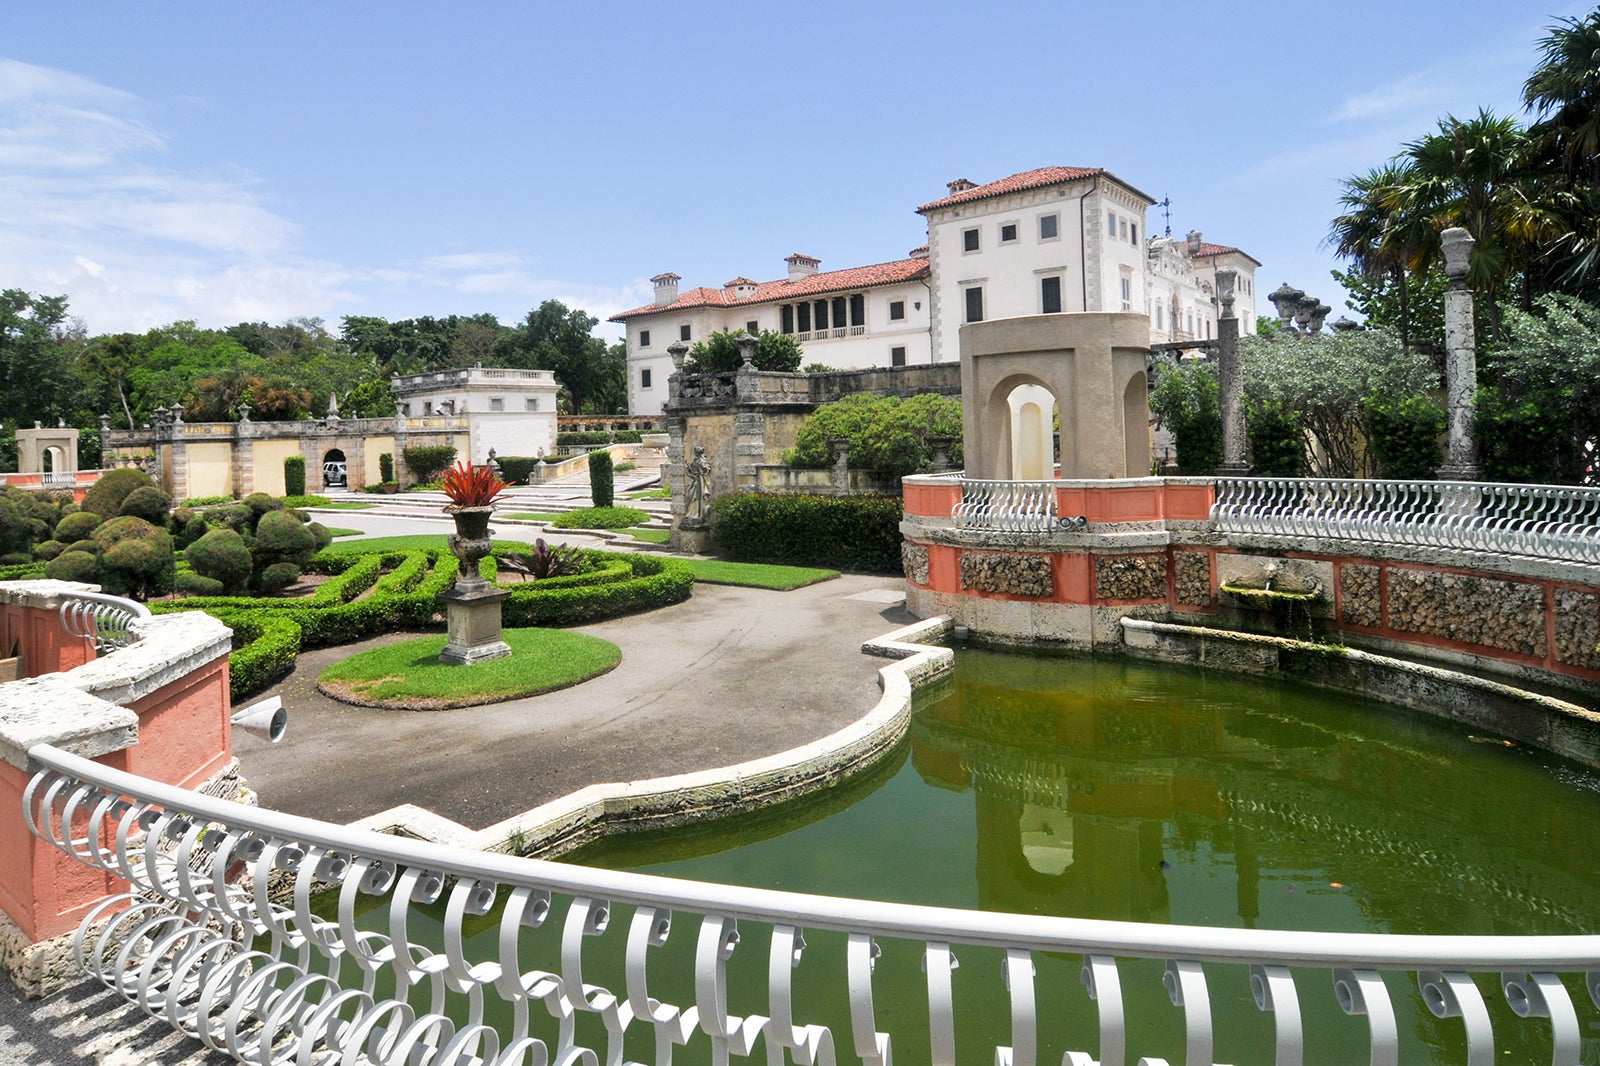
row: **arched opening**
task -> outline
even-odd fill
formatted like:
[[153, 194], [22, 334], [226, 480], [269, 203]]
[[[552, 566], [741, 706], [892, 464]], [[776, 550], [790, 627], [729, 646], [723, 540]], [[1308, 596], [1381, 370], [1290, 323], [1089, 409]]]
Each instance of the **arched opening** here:
[[348, 479], [345, 453], [339, 449], [331, 449], [323, 456], [323, 487], [347, 487]]
[[60, 467], [60, 449], [56, 447], [48, 447], [43, 450], [41, 457], [42, 472], [47, 473], [56, 472]]
[[1148, 382], [1145, 374], [1141, 373], [1130, 377], [1122, 396], [1122, 418], [1125, 447], [1125, 476], [1134, 477], [1145, 476], [1151, 472], [1154, 460], [1147, 394]]
[[1056, 402], [1052, 391], [1040, 385], [1028, 383], [1015, 386], [1007, 396], [1011, 429], [1010, 478], [1018, 480], [1051, 480], [1055, 475]]

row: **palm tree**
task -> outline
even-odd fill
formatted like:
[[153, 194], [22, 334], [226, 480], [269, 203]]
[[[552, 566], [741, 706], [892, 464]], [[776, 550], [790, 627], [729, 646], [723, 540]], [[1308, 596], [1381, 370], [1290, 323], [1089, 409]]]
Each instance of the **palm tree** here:
[[1556, 262], [1555, 281], [1564, 289], [1589, 296], [1600, 281], [1600, 9], [1582, 17], [1563, 17], [1540, 42], [1542, 60], [1524, 84], [1523, 100], [1536, 119], [1529, 132], [1557, 178], [1551, 198], [1564, 226], [1551, 251]]
[[1392, 278], [1399, 295], [1401, 345], [1409, 347], [1409, 316], [1407, 274], [1420, 260], [1420, 250], [1427, 244], [1421, 218], [1405, 215], [1400, 209], [1403, 192], [1411, 182], [1410, 168], [1398, 160], [1344, 180], [1339, 202], [1345, 212], [1334, 219], [1324, 243], [1333, 247], [1336, 255], [1350, 260], [1356, 270], [1370, 278], [1385, 276]]

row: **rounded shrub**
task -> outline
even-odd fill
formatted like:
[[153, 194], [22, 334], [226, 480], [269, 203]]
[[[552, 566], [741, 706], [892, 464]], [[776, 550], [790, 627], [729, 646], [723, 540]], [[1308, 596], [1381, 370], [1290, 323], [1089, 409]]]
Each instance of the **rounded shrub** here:
[[211, 528], [204, 518], [196, 516], [189, 519], [183, 526], [179, 535], [179, 545], [186, 548], [202, 538]]
[[284, 505], [281, 500], [265, 493], [251, 493], [241, 501], [241, 505], [249, 510], [249, 523], [252, 529], [258, 525], [262, 517], [269, 513], [282, 510]]
[[248, 583], [254, 564], [251, 552], [240, 533], [229, 529], [218, 529], [207, 532], [184, 551], [185, 560], [195, 572], [218, 583], [220, 589], [231, 593], [242, 589]]
[[144, 486], [135, 489], [124, 499], [117, 512], [119, 516], [131, 516], [141, 518], [153, 524], [164, 525], [171, 505], [171, 498], [154, 486]]
[[27, 564], [34, 561], [33, 556], [31, 552], [10, 552], [0, 556], [0, 566], [14, 566]]
[[226, 590], [222, 582], [195, 572], [180, 572], [176, 579], [176, 588], [179, 593], [189, 596], [214, 596], [223, 594]]
[[99, 566], [98, 558], [93, 554], [80, 551], [68, 551], [58, 556], [47, 564], [45, 570], [46, 577], [56, 580], [94, 583], [97, 579]]
[[73, 542], [68, 545], [67, 551], [85, 552], [91, 555], [98, 557], [100, 550], [99, 544], [91, 538], [87, 537]]
[[36, 559], [47, 561], [52, 560], [67, 551], [68, 545], [59, 541], [51, 540], [37, 544], [34, 548], [33, 554]]
[[258, 565], [265, 566], [286, 561], [302, 567], [318, 549], [315, 534], [291, 512], [279, 510], [263, 515], [256, 528], [255, 551]]
[[334, 539], [333, 533], [321, 523], [312, 521], [308, 523], [306, 528], [313, 534], [315, 545], [315, 550], [320, 551], [330, 546]]
[[138, 488], [155, 486], [155, 482], [145, 472], [131, 468], [124, 468], [107, 472], [88, 490], [82, 503], [83, 510], [93, 512], [105, 518], [115, 517], [128, 495]]
[[291, 562], [278, 562], [268, 566], [262, 571], [259, 581], [260, 590], [267, 593], [276, 593], [295, 583], [300, 578], [300, 567]]
[[31, 547], [35, 540], [34, 531], [27, 517], [14, 501], [8, 498], [0, 497], [0, 554], [9, 554], [19, 552], [29, 552], [31, 558]]
[[55, 529], [55, 539], [67, 543], [88, 538], [103, 521], [102, 516], [92, 511], [80, 511], [62, 518]]
[[567, 529], [621, 529], [639, 525], [649, 520], [649, 515], [640, 509], [622, 506], [596, 507], [582, 508], [560, 514], [550, 522], [553, 527]]
[[139, 599], [166, 591], [174, 563], [172, 540], [166, 531], [140, 518], [125, 516], [109, 520], [96, 529], [93, 538], [101, 549], [101, 579], [106, 591]]

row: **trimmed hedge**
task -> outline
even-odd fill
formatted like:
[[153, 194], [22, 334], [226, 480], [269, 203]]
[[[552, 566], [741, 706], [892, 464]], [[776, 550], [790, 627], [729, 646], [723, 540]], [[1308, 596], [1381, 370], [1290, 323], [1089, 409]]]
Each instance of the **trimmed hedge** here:
[[731, 560], [817, 566], [880, 572], [897, 572], [902, 568], [900, 524], [904, 506], [899, 496], [824, 496], [741, 493], [724, 495], [716, 501], [713, 534], [723, 553]]
[[641, 431], [631, 430], [618, 430], [614, 431], [576, 431], [557, 434], [556, 442], [558, 446], [603, 445], [611, 443], [641, 443]]
[[[245, 697], [289, 673], [300, 650], [351, 643], [386, 632], [437, 629], [443, 625], [437, 596], [453, 583], [460, 565], [455, 556], [437, 548], [361, 555], [351, 552], [322, 553], [313, 558], [307, 570], [331, 575], [310, 598], [285, 600], [239, 596], [198, 597], [150, 606], [158, 613], [203, 609], [235, 629], [234, 653], [230, 656], [231, 690], [235, 699]], [[560, 578], [501, 584], [512, 593], [502, 607], [506, 626], [567, 626], [675, 603], [687, 598], [694, 580], [692, 570], [682, 562], [653, 556], [592, 551], [584, 553], [585, 571]], [[496, 555], [529, 547], [515, 542], [496, 545]]]
[[403, 449], [402, 454], [408, 469], [417, 483], [428, 483], [451, 466], [456, 460], [457, 452], [454, 447], [446, 445], [413, 445]]
[[303, 496], [306, 492], [306, 464], [304, 456], [288, 456], [283, 461], [285, 486], [284, 495], [288, 497]]
[[500, 466], [502, 479], [513, 485], [521, 485], [526, 484], [531, 473], [539, 467], [542, 461], [540, 457], [508, 456], [497, 456], [496, 461]]
[[588, 467], [592, 501], [594, 508], [611, 508], [614, 503], [614, 478], [613, 461], [609, 452], [600, 451], [590, 454], [588, 462]]

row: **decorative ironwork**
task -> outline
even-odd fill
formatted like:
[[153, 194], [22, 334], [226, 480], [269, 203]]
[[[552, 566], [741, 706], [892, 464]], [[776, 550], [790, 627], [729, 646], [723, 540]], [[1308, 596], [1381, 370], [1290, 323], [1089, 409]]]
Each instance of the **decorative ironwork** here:
[[[1121, 960], [1166, 960], [1162, 983], [1184, 1019], [1187, 1062], [1212, 1063], [1214, 972], [1247, 965], [1256, 1007], [1273, 1015], [1277, 1063], [1300, 1063], [1308, 1038], [1300, 996], [1312, 983], [1289, 967], [1328, 973], [1323, 987], [1346, 1014], [1367, 1016], [1372, 1063], [1397, 1062], [1399, 1037], [1388, 974], [1413, 974], [1422, 1002], [1438, 1018], [1461, 1018], [1468, 1062], [1493, 1062], [1494, 1021], [1474, 974], [1495, 973], [1511, 1014], [1550, 1028], [1555, 1063], [1577, 1063], [1581, 1029], [1565, 973], [1600, 1006], [1600, 937], [1419, 937], [1163, 926], [943, 909], [713, 885], [477, 852], [370, 833], [234, 804], [135, 777], [40, 744], [28, 754], [42, 769], [29, 784], [23, 800], [31, 831], [80, 862], [131, 882], [134, 891], [102, 904], [86, 917], [74, 942], [78, 964], [118, 993], [210, 1047], [247, 1062], [499, 1063], [624, 1063], [628, 1031], [643, 1030], [662, 1065], [687, 1044], [722, 1063], [756, 1054], [809, 1066], [832, 1063], [840, 1045], [868, 1064], [887, 1066], [896, 1037], [874, 1002], [882, 944], [909, 941], [925, 972], [932, 1063], [957, 1062], [957, 1014], [973, 995], [993, 994], [1009, 1004], [1009, 1044], [963, 1051], [961, 1059], [1028, 1066], [1045, 1060], [1038, 1025], [1040, 1006], [1077, 993], [1063, 988], [1038, 989], [1037, 959], [1081, 956], [1081, 983], [1098, 1012], [1098, 1057], [1085, 1050], [1094, 1034], [1069, 1032], [1063, 1064], [1123, 1063], [1148, 1026], [1134, 1015]], [[827, 1025], [797, 1012], [795, 973], [803, 964], [848, 999], [848, 1014]], [[730, 980], [730, 959], [752, 951], [765, 954], [765, 996]], [[953, 982], [958, 954], [1000, 952], [998, 972]], [[842, 937], [842, 959], [806, 955], [808, 935]], [[676, 924], [692, 928], [693, 952], [663, 951]], [[337, 891], [335, 914], [320, 917], [310, 901], [324, 887]], [[486, 999], [504, 1000], [511, 1021], [497, 1028], [485, 1019]], [[443, 918], [434, 942], [421, 935], [424, 908]], [[600, 984], [611, 952], [620, 958], [621, 978]], [[356, 921], [378, 896], [379, 929]], [[471, 926], [487, 926], [495, 935], [470, 942]]]
[[120, 597], [97, 593], [82, 592], [72, 594], [62, 602], [59, 614], [62, 628], [73, 637], [93, 640], [97, 656], [129, 646], [139, 638], [131, 632], [131, 624], [138, 619], [151, 617], [151, 612], [142, 604]]
[[1498, 553], [1589, 564], [1600, 563], [1600, 488], [1467, 482], [1252, 478], [1218, 478], [1211, 521], [1218, 532], [1263, 534]]

